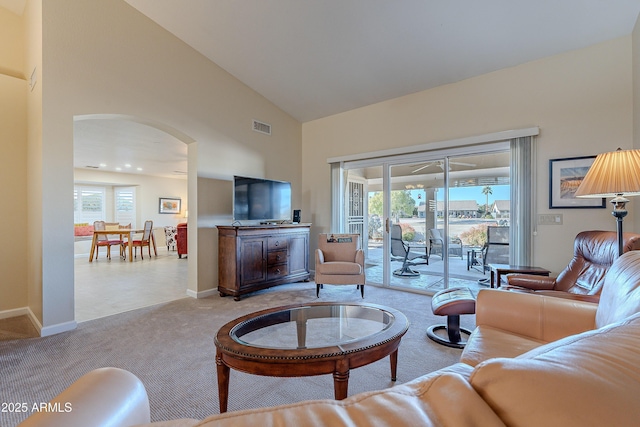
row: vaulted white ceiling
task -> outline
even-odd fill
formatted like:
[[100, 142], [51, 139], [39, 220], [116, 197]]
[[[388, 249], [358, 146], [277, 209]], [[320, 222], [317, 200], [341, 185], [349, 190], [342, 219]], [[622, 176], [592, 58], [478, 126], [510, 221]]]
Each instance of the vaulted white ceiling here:
[[[630, 34], [640, 11], [640, 0], [288, 0], [124, 0], [129, 4], [184, 41], [301, 122], [308, 121], [431, 88]], [[115, 148], [107, 160], [93, 157], [91, 123], [82, 123], [75, 137], [76, 150], [75, 165], [80, 167], [101, 162], [138, 164], [150, 174], [160, 160], [147, 158], [150, 147], [142, 148], [135, 159], [118, 156], [126, 150]], [[130, 144], [127, 135], [135, 135], [136, 141], [145, 140], [157, 148], [157, 135], [144, 136], [149, 127], [123, 122], [101, 131], [110, 140]], [[18, 14], [24, 9], [25, 0], [0, 0], [0, 5]], [[183, 170], [183, 164], [164, 165], [163, 170]]]
[[125, 0], [131, 5], [274, 103], [301, 122], [308, 121], [453, 82], [630, 34], [640, 11], [640, 0], [213, 0]]

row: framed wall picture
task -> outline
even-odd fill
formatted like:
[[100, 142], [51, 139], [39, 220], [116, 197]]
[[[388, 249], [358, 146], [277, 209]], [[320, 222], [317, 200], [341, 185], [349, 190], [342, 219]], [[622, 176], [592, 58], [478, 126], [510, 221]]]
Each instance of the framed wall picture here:
[[549, 209], [568, 208], [606, 208], [606, 198], [579, 198], [575, 197], [575, 193], [588, 171], [597, 156], [585, 156], [581, 157], [554, 159], [550, 159], [549, 164], [550, 175], [549, 204]]
[[159, 198], [159, 214], [179, 214], [181, 210], [181, 198]]

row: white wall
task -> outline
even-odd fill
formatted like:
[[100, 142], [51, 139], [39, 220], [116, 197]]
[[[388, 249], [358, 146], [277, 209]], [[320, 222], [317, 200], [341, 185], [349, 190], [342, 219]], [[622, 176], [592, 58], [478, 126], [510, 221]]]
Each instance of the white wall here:
[[[136, 227], [141, 228], [146, 220], [152, 220], [155, 227], [174, 226], [185, 220], [184, 214], [188, 207], [187, 180], [144, 175], [97, 171], [85, 169], [74, 169], [74, 182], [78, 185], [119, 186], [136, 186], [137, 220]], [[181, 198], [181, 214], [159, 214], [159, 197]], [[113, 198], [109, 197], [107, 205], [108, 212], [107, 219], [113, 219]]]
[[25, 81], [24, 62], [25, 47], [24, 30], [24, 20], [19, 16], [0, 6], [0, 74], [17, 78]]
[[[303, 218], [314, 223], [313, 233], [328, 230], [330, 218], [330, 181], [327, 157], [419, 144], [534, 125], [541, 127], [538, 157], [538, 213], [547, 213], [547, 163], [549, 158], [587, 155], [632, 145], [632, 129], [635, 123], [635, 146], [640, 148], [640, 31], [638, 23], [632, 36], [555, 57], [545, 59], [301, 125], [267, 101], [120, 0], [89, 2], [83, 0], [27, 1], [22, 20], [0, 9], [0, 48], [9, 53], [0, 56], [0, 74], [17, 77], [26, 90], [9, 96], [0, 82], [1, 102], [26, 103], [27, 115], [23, 143], [25, 151], [12, 152], [2, 140], [3, 157], [11, 167], [27, 160], [24, 171], [17, 167], [11, 178], [26, 182], [27, 200], [15, 199], [15, 211], [26, 226], [19, 233], [26, 240], [26, 255], [10, 265], [3, 264], [3, 278], [13, 274], [17, 283], [8, 293], [3, 286], [0, 310], [20, 309], [25, 303], [49, 332], [73, 326], [72, 152], [73, 116], [85, 114], [121, 114], [162, 123], [187, 135], [194, 143], [189, 146], [190, 173], [188, 183], [190, 218], [198, 216], [198, 198], [227, 198], [226, 190], [213, 186], [211, 194], [199, 194], [198, 178], [230, 178], [233, 173], [292, 181], [294, 207], [303, 209]], [[564, 210], [564, 227], [545, 227], [536, 238], [535, 262], [558, 271], [567, 262], [573, 237], [580, 229], [615, 229], [609, 210]], [[190, 247], [198, 249], [200, 262], [189, 261], [190, 290], [196, 293], [213, 289], [217, 283], [215, 261], [216, 244], [199, 246], [199, 230], [190, 226]], [[273, 124], [272, 138], [251, 132], [249, 123], [253, 117]], [[624, 226], [635, 232], [640, 221], [639, 205], [635, 200]], [[25, 79], [35, 68], [37, 83], [33, 90], [27, 90]], [[212, 221], [202, 221], [203, 234], [212, 234]]]
[[[27, 306], [27, 241], [25, 233], [27, 227], [26, 164], [27, 166], [26, 131], [27, 108], [25, 93], [28, 87], [24, 80], [0, 74], [0, 118], [4, 123], [0, 128], [0, 181], [2, 185], [3, 215], [3, 238], [4, 244], [0, 245], [0, 269], [2, 276], [0, 283], [0, 316], [2, 311]], [[0, 15], [0, 28], [2, 23]]]
[[[121, 186], [132, 186], [136, 188], [136, 221], [133, 226], [139, 229], [143, 227], [144, 221], [149, 220], [153, 221], [154, 234], [158, 246], [165, 246], [164, 226], [175, 226], [180, 223], [187, 222], [187, 218], [183, 217], [188, 208], [187, 179], [159, 177], [137, 174], [131, 174], [99, 171], [76, 168], [74, 172], [75, 185], [105, 187], [107, 191], [105, 204], [106, 212], [105, 220], [113, 222], [115, 211], [113, 192], [114, 188]], [[181, 198], [181, 212], [177, 214], [159, 214], [159, 197]], [[74, 241], [74, 256], [85, 256], [89, 254], [91, 245], [90, 239]]]
[[[189, 174], [188, 183], [190, 224], [197, 224], [197, 198], [221, 196], [216, 194], [199, 194], [196, 177], [229, 177], [237, 172], [300, 183], [301, 179], [301, 124], [121, 0], [102, 0], [98, 3], [79, 0], [59, 0], [55, 2], [43, 2], [43, 74], [42, 81], [43, 125], [41, 158], [46, 159], [42, 167], [43, 245], [32, 252], [43, 252], [44, 326], [63, 324], [73, 319], [73, 223], [71, 191], [73, 184], [73, 117], [87, 114], [120, 114], [162, 124], [187, 136], [193, 142], [189, 148]], [[217, 286], [217, 272], [213, 263], [200, 263], [192, 256], [189, 260], [189, 292], [199, 295]], [[199, 246], [200, 229], [189, 227], [189, 247], [196, 245], [199, 255], [211, 260], [216, 255], [210, 245]], [[251, 131], [251, 120], [255, 118], [271, 123], [274, 134], [270, 137]], [[300, 200], [300, 187], [298, 183], [293, 199]], [[198, 156], [191, 155], [196, 146]]]
[[[618, 148], [630, 148], [633, 143], [631, 37], [627, 36], [593, 46], [462, 81], [303, 124], [303, 212], [311, 212], [313, 224], [311, 248], [315, 246], [317, 233], [330, 230], [330, 171], [326, 158], [391, 148], [408, 146], [508, 130], [539, 126], [537, 160], [537, 213], [548, 213], [548, 159], [592, 155]], [[578, 232], [589, 229], [615, 230], [615, 223], [609, 209], [565, 209], [552, 212], [564, 214], [563, 226], [540, 226], [534, 240], [534, 263], [556, 272], [565, 267], [572, 254], [573, 239]], [[633, 218], [628, 218], [624, 225], [627, 231], [639, 231]]]

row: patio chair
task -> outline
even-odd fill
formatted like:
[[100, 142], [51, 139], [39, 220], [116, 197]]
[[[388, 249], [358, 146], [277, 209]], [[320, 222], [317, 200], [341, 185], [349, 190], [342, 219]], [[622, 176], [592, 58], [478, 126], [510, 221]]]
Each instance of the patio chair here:
[[[433, 255], [434, 252], [439, 254], [443, 259], [444, 247], [444, 238], [442, 237], [442, 233], [440, 229], [430, 229], [429, 246], [429, 256]], [[449, 249], [448, 250], [450, 256], [459, 256], [462, 260], [463, 256], [462, 246], [463, 245], [461, 240], [457, 237], [450, 237], [448, 244]]]
[[[487, 241], [482, 251], [483, 269], [483, 274], [490, 270], [489, 264], [510, 264], [509, 227], [497, 226], [489, 226], [487, 229]], [[479, 283], [487, 285], [490, 283], [489, 279], [480, 279]]]
[[402, 230], [400, 224], [393, 224], [391, 232], [391, 261], [402, 261], [404, 265], [399, 269], [394, 271], [392, 275], [399, 277], [413, 277], [421, 275], [418, 271], [411, 269], [411, 266], [421, 265], [428, 265], [428, 254], [426, 244], [424, 247], [424, 254], [411, 251], [411, 246], [403, 241], [402, 236]]

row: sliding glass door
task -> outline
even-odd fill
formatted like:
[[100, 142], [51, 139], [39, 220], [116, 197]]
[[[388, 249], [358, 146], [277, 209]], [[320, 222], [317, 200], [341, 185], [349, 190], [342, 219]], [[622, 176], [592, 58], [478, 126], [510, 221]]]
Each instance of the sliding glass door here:
[[481, 287], [489, 275], [483, 258], [487, 242], [487, 227], [503, 227], [503, 232], [511, 226], [511, 148], [508, 141], [469, 149], [449, 150], [438, 153], [426, 153], [385, 158], [375, 161], [343, 163], [338, 175], [342, 181], [341, 231], [361, 233], [363, 246], [366, 251], [366, 270], [368, 283], [431, 293], [453, 286]]

